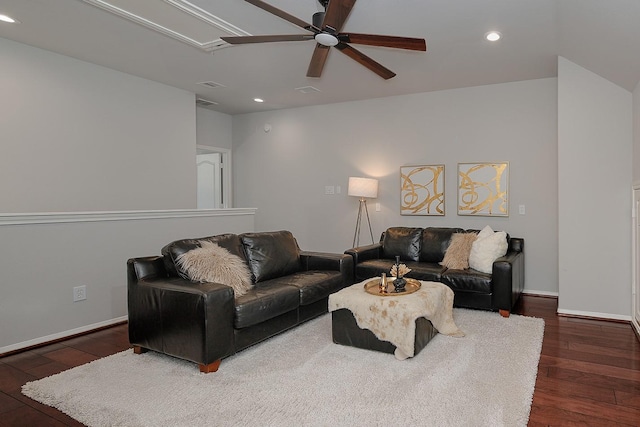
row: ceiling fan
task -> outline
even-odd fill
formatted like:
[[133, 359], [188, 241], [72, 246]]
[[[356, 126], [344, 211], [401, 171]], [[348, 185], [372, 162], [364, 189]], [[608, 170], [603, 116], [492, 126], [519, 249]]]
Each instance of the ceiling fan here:
[[395, 76], [396, 74], [371, 58], [349, 45], [349, 43], [421, 51], [426, 51], [426, 43], [424, 39], [414, 38], [341, 32], [343, 26], [356, 1], [357, 0], [317, 0], [325, 8], [325, 12], [318, 12], [313, 15], [312, 25], [260, 0], [244, 0], [254, 5], [311, 32], [312, 34], [271, 35], [257, 36], [239, 36], [221, 37], [221, 39], [231, 44], [243, 44], [273, 42], [315, 40], [317, 43], [313, 53], [307, 73], [307, 77], [320, 77], [330, 49], [332, 46], [386, 80]]

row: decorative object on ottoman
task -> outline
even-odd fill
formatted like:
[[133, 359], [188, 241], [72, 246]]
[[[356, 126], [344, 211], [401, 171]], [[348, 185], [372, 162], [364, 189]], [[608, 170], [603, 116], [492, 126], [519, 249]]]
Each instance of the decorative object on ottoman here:
[[365, 291], [370, 294], [380, 296], [401, 296], [408, 295], [420, 289], [421, 285], [420, 281], [413, 279], [409, 278], [405, 279], [406, 281], [404, 291], [399, 293], [395, 292], [388, 292], [388, 279], [387, 281], [387, 285], [383, 286], [381, 285], [382, 283], [381, 279], [376, 278], [366, 281], [364, 287]]
[[387, 283], [386, 274], [382, 272], [379, 285], [379, 294], [386, 294], [387, 292]]
[[407, 274], [411, 271], [405, 264], [400, 264], [400, 256], [396, 256], [396, 262], [394, 266], [390, 269], [390, 274], [397, 278], [393, 282], [396, 293], [400, 293], [405, 291], [405, 288], [407, 281], [402, 277]]

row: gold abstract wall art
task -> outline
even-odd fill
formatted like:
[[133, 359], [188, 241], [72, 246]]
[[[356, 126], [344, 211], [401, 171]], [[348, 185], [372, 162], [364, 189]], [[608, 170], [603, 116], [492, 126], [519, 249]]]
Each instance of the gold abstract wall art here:
[[509, 162], [499, 163], [458, 163], [458, 215], [497, 216], [508, 216], [508, 192]]
[[400, 168], [401, 188], [401, 206], [400, 211], [401, 215], [430, 215], [441, 216], [445, 215], [444, 192], [444, 165], [425, 165], [421, 166], [404, 166]]

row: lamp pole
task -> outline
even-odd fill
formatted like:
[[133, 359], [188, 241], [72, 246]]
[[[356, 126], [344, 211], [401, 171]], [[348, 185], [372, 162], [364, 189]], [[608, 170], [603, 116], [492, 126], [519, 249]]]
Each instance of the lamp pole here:
[[359, 247], [359, 238], [361, 226], [362, 219], [362, 215], [363, 207], [365, 212], [369, 229], [371, 238], [373, 245], [375, 242], [373, 236], [366, 200], [365, 198], [359, 198], [359, 208], [354, 237], [352, 247]]

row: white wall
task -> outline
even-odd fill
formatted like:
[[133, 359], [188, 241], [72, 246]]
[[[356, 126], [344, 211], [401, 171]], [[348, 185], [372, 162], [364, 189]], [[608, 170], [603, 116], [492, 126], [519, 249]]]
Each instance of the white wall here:
[[[254, 230], [254, 209], [208, 211], [186, 210], [164, 211], [138, 211], [127, 213], [17, 215], [0, 215], [0, 240], [5, 248], [0, 259], [0, 270], [2, 277], [2, 296], [0, 300], [0, 354], [77, 333], [120, 320], [127, 320], [127, 286], [126, 263], [128, 258], [159, 255], [163, 246], [176, 239], [203, 237], [227, 232], [238, 233]], [[73, 302], [73, 286], [86, 285], [87, 300]]]
[[[557, 210], [557, 80], [553, 78], [321, 106], [233, 116], [234, 181], [235, 185], [234, 199], [237, 207], [257, 207], [256, 230], [290, 229], [303, 249], [341, 252], [351, 247], [358, 206], [357, 199], [346, 195], [348, 176], [370, 176], [380, 179], [379, 197], [369, 206], [375, 241], [388, 226], [458, 226], [466, 228], [481, 228], [487, 224], [525, 239], [527, 290], [553, 294], [558, 291]], [[457, 162], [510, 161], [510, 216], [506, 218], [457, 216]], [[417, 164], [446, 164], [446, 217], [400, 216], [399, 166]], [[325, 186], [341, 186], [341, 194], [324, 195]], [[526, 215], [518, 215], [519, 204], [526, 205]], [[360, 239], [361, 244], [369, 239], [367, 229]], [[381, 203], [381, 212], [375, 212], [375, 202]], [[265, 132], [264, 124], [271, 124], [271, 131]]]
[[[126, 314], [126, 260], [130, 257], [159, 254], [162, 247], [174, 239], [253, 230], [253, 214], [234, 217], [232, 213], [189, 211], [196, 208], [196, 111], [194, 94], [150, 81], [0, 38], [0, 243], [0, 354], [123, 319]], [[217, 142], [230, 146], [231, 118], [225, 115], [206, 114], [217, 119], [222, 131]], [[72, 287], [87, 285], [87, 301], [72, 303]], [[98, 214], [78, 214], [77, 211], [106, 211]], [[18, 215], [22, 211], [41, 215]], [[50, 212], [65, 212], [69, 214], [55, 215]], [[51, 223], [51, 217], [63, 220]]]
[[188, 92], [46, 51], [0, 38], [1, 65], [0, 70], [0, 128], [2, 132], [0, 148], [0, 212], [56, 212], [196, 208], [196, 179], [195, 156], [196, 144], [195, 95]]
[[632, 96], [630, 92], [563, 58], [559, 58], [558, 87], [558, 153], [559, 221], [559, 293], [558, 312], [629, 319], [631, 311], [631, 193], [632, 171]]
[[196, 109], [196, 125], [197, 145], [209, 146], [219, 148], [232, 149], [232, 116], [203, 108], [198, 106]]

